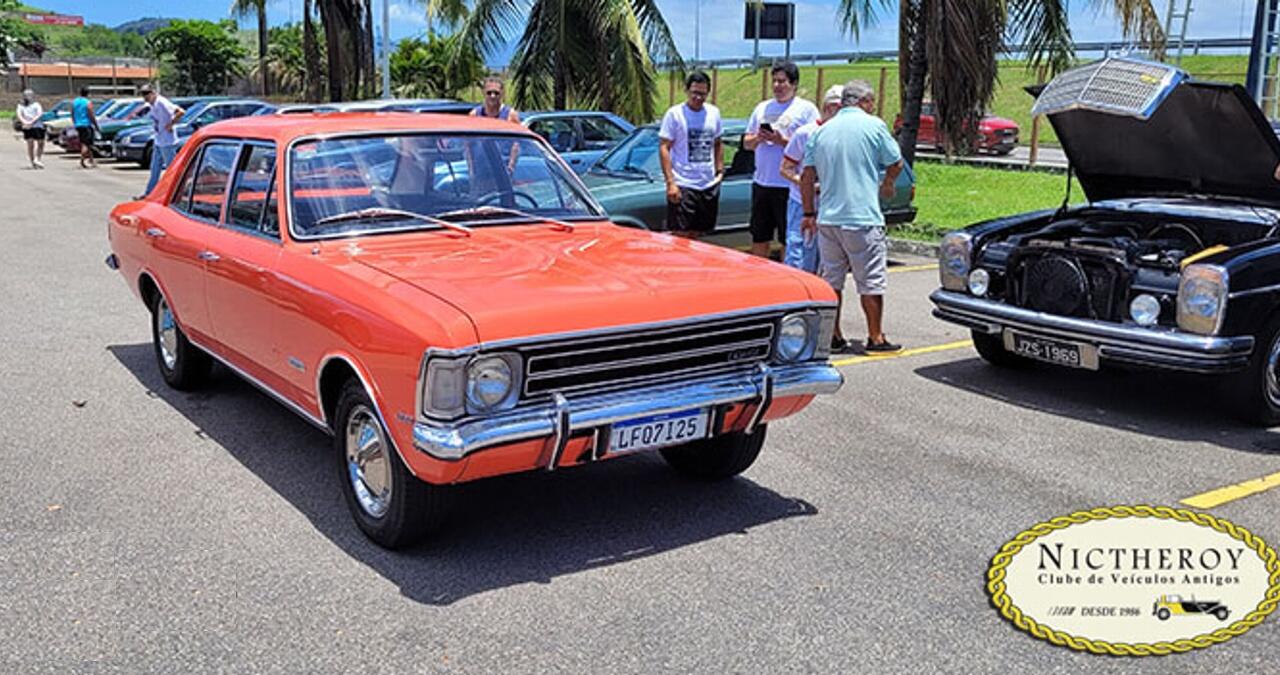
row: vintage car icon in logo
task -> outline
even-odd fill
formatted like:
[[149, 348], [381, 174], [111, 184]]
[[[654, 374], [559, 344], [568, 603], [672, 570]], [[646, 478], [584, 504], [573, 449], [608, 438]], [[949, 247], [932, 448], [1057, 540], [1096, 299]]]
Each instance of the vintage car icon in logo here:
[[1221, 621], [1226, 621], [1231, 611], [1219, 601], [1198, 601], [1193, 598], [1189, 600], [1183, 600], [1179, 595], [1161, 595], [1155, 602], [1153, 608], [1153, 614], [1162, 621], [1169, 619], [1173, 615], [1210, 614]]

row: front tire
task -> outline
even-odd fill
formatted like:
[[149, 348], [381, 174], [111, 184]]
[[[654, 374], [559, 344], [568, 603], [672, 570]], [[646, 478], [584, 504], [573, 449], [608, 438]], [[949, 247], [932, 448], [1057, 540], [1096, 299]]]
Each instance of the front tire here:
[[971, 334], [975, 349], [983, 359], [992, 365], [1005, 368], [1022, 368], [1028, 365], [1027, 359], [1012, 353], [1005, 349], [1001, 336], [973, 330]]
[[761, 425], [751, 434], [735, 432], [662, 449], [660, 453], [670, 466], [678, 472], [699, 480], [712, 481], [724, 480], [742, 473], [754, 463], [762, 449], [766, 435], [767, 425]]
[[343, 494], [356, 524], [373, 541], [384, 548], [395, 549], [416, 543], [442, 522], [446, 509], [447, 487], [429, 484], [416, 478], [402, 462], [366, 391], [357, 380], [351, 379], [344, 386], [337, 405], [334, 421], [334, 442]]
[[1161, 607], [1157, 612], [1156, 615], [1159, 620], [1164, 621], [1169, 619], [1171, 615], [1169, 609]]
[[1245, 422], [1266, 427], [1280, 425], [1280, 314], [1271, 319], [1263, 330], [1256, 336], [1255, 349], [1245, 370], [1228, 378], [1228, 395], [1233, 402], [1233, 411]]
[[162, 293], [156, 292], [152, 302], [152, 325], [153, 346], [158, 366], [164, 380], [172, 388], [185, 391], [196, 389], [207, 382], [213, 362], [209, 355], [189, 341], [175, 319], [167, 300]]

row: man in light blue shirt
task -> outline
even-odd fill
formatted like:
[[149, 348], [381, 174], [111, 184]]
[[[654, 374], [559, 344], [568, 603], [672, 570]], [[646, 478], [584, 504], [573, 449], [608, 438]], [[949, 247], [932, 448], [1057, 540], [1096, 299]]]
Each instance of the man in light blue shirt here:
[[157, 183], [162, 173], [174, 159], [178, 147], [174, 127], [181, 119], [185, 113], [184, 109], [157, 93], [152, 85], [144, 84], [139, 91], [150, 108], [148, 115], [155, 127], [155, 133], [152, 151], [149, 180], [142, 196], [150, 193]]
[[[868, 326], [867, 354], [880, 354], [900, 351], [902, 347], [889, 342], [882, 330], [883, 302], [887, 279], [887, 243], [884, 217], [880, 208], [879, 198], [892, 196], [896, 179], [903, 167], [902, 157], [897, 144], [883, 121], [873, 115], [875, 94], [869, 83], [853, 79], [845, 85], [841, 111], [812, 134], [805, 152], [801, 188], [803, 214], [802, 229], [810, 234], [816, 231], [819, 240], [820, 274], [842, 298], [845, 276], [852, 271]], [[838, 315], [832, 345], [833, 352], [848, 351], [849, 345], [841, 333]], [[816, 186], [820, 181], [822, 189], [821, 212], [815, 209]]]

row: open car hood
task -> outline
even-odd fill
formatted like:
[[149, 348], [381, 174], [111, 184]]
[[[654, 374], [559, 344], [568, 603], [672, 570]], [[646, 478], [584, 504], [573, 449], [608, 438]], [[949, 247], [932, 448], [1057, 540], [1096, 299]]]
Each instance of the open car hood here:
[[1273, 177], [1280, 160], [1280, 141], [1264, 116], [1242, 86], [1192, 81], [1185, 71], [1163, 64], [1125, 58], [1108, 58], [1060, 74], [1041, 92], [1031, 112], [1048, 116], [1088, 198], [1092, 201], [1155, 196], [1197, 196], [1234, 199], [1280, 205], [1280, 183]]

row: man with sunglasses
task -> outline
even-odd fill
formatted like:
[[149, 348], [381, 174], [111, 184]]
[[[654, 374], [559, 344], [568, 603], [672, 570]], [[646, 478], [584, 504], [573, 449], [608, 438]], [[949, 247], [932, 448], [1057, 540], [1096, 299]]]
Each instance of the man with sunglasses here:
[[485, 117], [505, 120], [518, 123], [520, 119], [517, 111], [503, 103], [504, 87], [503, 80], [497, 76], [488, 76], [483, 80], [482, 87], [484, 99], [482, 104], [473, 109], [470, 114], [472, 116]]

